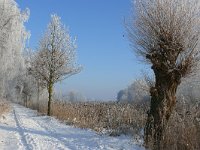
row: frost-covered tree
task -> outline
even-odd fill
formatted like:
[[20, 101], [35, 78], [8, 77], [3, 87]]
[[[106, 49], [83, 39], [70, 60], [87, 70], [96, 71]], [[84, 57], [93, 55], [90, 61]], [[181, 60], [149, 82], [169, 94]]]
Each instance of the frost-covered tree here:
[[84, 97], [81, 93], [74, 91], [70, 91], [67, 96], [66, 98], [66, 102], [67, 101], [76, 103], [74, 102], [85, 102], [86, 101], [86, 97]]
[[48, 108], [47, 115], [50, 115], [51, 109], [51, 105], [53, 89], [54, 83], [55, 83], [64, 79], [70, 76], [79, 72], [81, 68], [77, 66], [75, 60], [76, 52], [75, 54], [76, 47], [75, 40], [72, 40], [68, 32], [63, 24], [61, 23], [60, 19], [61, 18], [56, 15], [52, 15], [51, 20], [49, 24], [46, 32], [43, 37], [40, 41], [38, 52], [35, 55], [31, 64], [31, 68], [30, 69], [31, 73], [38, 77], [37, 78], [46, 83], [47, 88], [49, 96], [48, 103]]
[[16, 102], [24, 104], [26, 107], [29, 100], [30, 102], [30, 99], [34, 96], [37, 91], [35, 79], [31, 76], [27, 74], [26, 70], [23, 71], [25, 72], [23, 72], [17, 76], [11, 81], [14, 86], [15, 84], [15, 88], [12, 92], [16, 94], [13, 95], [15, 99], [13, 100]]
[[25, 52], [24, 56], [25, 60], [26, 68], [26, 72], [25, 79], [28, 79], [29, 80], [29, 84], [33, 85], [32, 86], [32, 88], [30, 85], [30, 88], [34, 89], [31, 95], [37, 95], [36, 102], [35, 102], [37, 105], [37, 109], [39, 109], [40, 97], [43, 93], [44, 95], [44, 90], [46, 87], [46, 85], [45, 81], [41, 80], [40, 76], [36, 72], [32, 71], [33, 69], [31, 65], [32, 65], [32, 60], [33, 60], [35, 56], [34, 56], [35, 54], [33, 50], [31, 49], [27, 49]]
[[130, 103], [137, 102], [147, 101], [149, 98], [149, 86], [146, 80], [144, 79], [138, 79], [136, 80], [127, 88], [123, 90], [121, 90], [118, 92], [117, 99], [118, 102], [126, 102]]
[[27, 21], [29, 15], [29, 11], [27, 10], [23, 12], [21, 12], [17, 5], [17, 3], [13, 0], [0, 0], [0, 97], [5, 96], [9, 94], [10, 95], [11, 90], [15, 88], [15, 85], [13, 85], [13, 82], [9, 82], [24, 68], [24, 64], [23, 55], [22, 55], [25, 45], [25, 43], [29, 35], [25, 28], [24, 23], [26, 21]]
[[136, 12], [132, 15], [134, 19], [127, 27], [128, 34], [131, 44], [136, 52], [138, 54], [144, 58], [144, 60], [151, 64], [155, 77], [155, 85], [150, 88], [151, 100], [151, 104], [145, 128], [145, 140], [146, 146], [153, 142], [153, 149], [162, 149], [162, 142], [168, 121], [176, 104], [176, 96], [177, 88], [180, 84], [182, 78], [194, 71], [196, 65], [199, 60], [200, 17], [199, 12], [200, 9], [199, 0], [138, 0], [134, 2]]
[[186, 103], [191, 104], [199, 103], [200, 101], [199, 99], [200, 95], [200, 82], [199, 78], [200, 79], [199, 75], [200, 75], [199, 69], [195, 74], [190, 77], [184, 79], [178, 88], [177, 93], [177, 97], [180, 99], [184, 99]]

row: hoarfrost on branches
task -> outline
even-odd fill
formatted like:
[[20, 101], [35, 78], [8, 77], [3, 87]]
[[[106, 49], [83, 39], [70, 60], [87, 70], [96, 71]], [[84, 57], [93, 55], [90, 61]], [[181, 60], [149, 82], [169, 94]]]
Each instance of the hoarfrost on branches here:
[[48, 111], [48, 115], [50, 115], [50, 108], [52, 99], [53, 89], [54, 83], [55, 83], [64, 79], [74, 74], [78, 73], [81, 69], [81, 67], [77, 66], [76, 61], [76, 55], [75, 51], [77, 46], [76, 45], [76, 40], [71, 38], [68, 31], [65, 27], [61, 22], [61, 18], [56, 15], [51, 15], [51, 20], [43, 37], [40, 41], [39, 46], [38, 52], [35, 55], [31, 63], [30, 72], [33, 76], [42, 81], [46, 83], [47, 89], [49, 94]]
[[17, 75], [23, 70], [24, 66], [24, 61], [23, 56], [22, 54], [25, 47], [26, 41], [29, 37], [30, 35], [26, 30], [24, 24], [24, 22], [28, 20], [29, 15], [29, 11], [28, 9], [23, 12], [21, 12], [17, 5], [17, 3], [13, 0], [0, 0], [0, 66], [0, 96], [5, 96], [9, 93], [12, 93], [8, 91], [13, 89], [15, 86], [11, 82], [15, 77]]

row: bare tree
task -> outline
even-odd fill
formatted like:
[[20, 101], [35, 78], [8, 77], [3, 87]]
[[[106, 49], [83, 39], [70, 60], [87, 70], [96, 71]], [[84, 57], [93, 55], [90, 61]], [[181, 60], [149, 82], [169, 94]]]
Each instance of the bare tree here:
[[30, 70], [35, 77], [43, 82], [43, 80], [46, 84], [49, 96], [48, 103], [48, 108], [47, 115], [50, 115], [51, 109], [51, 105], [53, 90], [54, 83], [55, 83], [64, 79], [70, 76], [79, 72], [81, 68], [76, 66], [75, 59], [75, 51], [76, 47], [75, 40], [72, 40], [68, 32], [65, 28], [63, 24], [61, 23], [60, 19], [61, 18], [56, 15], [52, 15], [51, 20], [48, 26], [48, 28], [46, 32], [40, 42], [39, 49], [39, 50], [35, 55], [31, 64], [31, 68]]
[[134, 50], [145, 60], [152, 65], [152, 69], [155, 75], [155, 85], [150, 88], [151, 100], [151, 104], [145, 128], [145, 143], [147, 147], [153, 141], [153, 149], [162, 149], [162, 142], [168, 121], [176, 103], [176, 93], [178, 85], [181, 83], [181, 79], [194, 71], [196, 65], [199, 60], [199, 38], [200, 34], [199, 9], [199, 5], [198, 0], [138, 0], [133, 3], [135, 6], [136, 14], [132, 14], [135, 19], [131, 19], [130, 23], [126, 26], [130, 42]]

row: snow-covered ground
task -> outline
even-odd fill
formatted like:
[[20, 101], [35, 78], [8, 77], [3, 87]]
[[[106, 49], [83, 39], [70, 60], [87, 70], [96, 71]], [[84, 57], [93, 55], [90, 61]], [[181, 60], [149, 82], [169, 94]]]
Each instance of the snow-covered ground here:
[[104, 135], [100, 135], [93, 131], [81, 129], [66, 125], [61, 123], [57, 120], [52, 117], [44, 116], [37, 116], [36, 112], [16, 104], [12, 104], [12, 108], [13, 108], [10, 112], [0, 119], [0, 149], [3, 150], [64, 150], [143, 150], [143, 148], [133, 144], [135, 143], [132, 138], [127, 136], [113, 137], [108, 136]]

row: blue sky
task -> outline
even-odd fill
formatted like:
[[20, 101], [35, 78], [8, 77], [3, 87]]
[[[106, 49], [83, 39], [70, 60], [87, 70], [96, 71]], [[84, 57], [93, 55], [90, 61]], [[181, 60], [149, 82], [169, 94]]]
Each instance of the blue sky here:
[[89, 98], [109, 100], [115, 99], [118, 91], [128, 86], [135, 78], [139, 77], [142, 69], [145, 70], [146, 66], [139, 62], [130, 48], [128, 40], [125, 35], [125, 31], [123, 22], [124, 18], [128, 18], [131, 10], [131, 0], [58, 0], [60, 1], [52, 0], [16, 0], [19, 6], [22, 10], [26, 8], [30, 8], [30, 16], [29, 20], [26, 24], [27, 29], [31, 31], [31, 39], [30, 37], [29, 47], [35, 49], [37, 46], [38, 42], [45, 30], [50, 18], [50, 14], [55, 13], [61, 17], [63, 23], [68, 26], [72, 37], [76, 36], [78, 46], [77, 51], [78, 63], [84, 66], [82, 72], [65, 80], [61, 84], [57, 84], [56, 89], [58, 91], [62, 91], [62, 93], [66, 93], [70, 91], [77, 91]]

